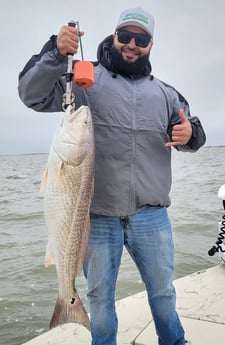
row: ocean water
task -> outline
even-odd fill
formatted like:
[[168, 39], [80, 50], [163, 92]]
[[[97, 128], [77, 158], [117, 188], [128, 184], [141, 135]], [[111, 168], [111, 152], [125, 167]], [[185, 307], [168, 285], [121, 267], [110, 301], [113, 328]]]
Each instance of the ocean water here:
[[[54, 266], [46, 269], [43, 265], [47, 236], [43, 213], [43, 200], [39, 190], [40, 182], [47, 158], [46, 154], [33, 155], [1, 156], [0, 183], [0, 345], [19, 345], [40, 334], [47, 330], [57, 296], [57, 282]], [[225, 146], [219, 147], [205, 147], [194, 153], [181, 153], [173, 150], [173, 186], [171, 192], [172, 203], [169, 212], [173, 224], [175, 248], [175, 278], [219, 264], [219, 260], [215, 257], [208, 257], [208, 251], [217, 239], [218, 231], [218, 223], [224, 213], [222, 202], [217, 195], [219, 187], [225, 183]], [[143, 290], [144, 288], [136, 268], [126, 252], [124, 251], [122, 263], [118, 280], [116, 296], [119, 299]], [[78, 291], [84, 303], [87, 304], [85, 279], [81, 276], [77, 280]]]

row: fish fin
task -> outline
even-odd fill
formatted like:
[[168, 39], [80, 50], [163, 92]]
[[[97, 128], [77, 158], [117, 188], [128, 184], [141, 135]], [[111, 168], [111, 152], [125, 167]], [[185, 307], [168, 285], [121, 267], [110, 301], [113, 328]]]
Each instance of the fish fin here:
[[61, 183], [61, 179], [65, 174], [65, 163], [61, 161], [59, 169], [58, 168], [57, 181], [56, 179], [57, 184], [60, 184]]
[[50, 172], [49, 173], [49, 169], [47, 164], [46, 166], [43, 173], [40, 186], [40, 191], [43, 192], [45, 191], [46, 186], [49, 174], [54, 177], [56, 184], [56, 185], [60, 185], [62, 176], [65, 175], [65, 166], [64, 168], [65, 163], [63, 161], [59, 160], [57, 161], [55, 161], [50, 170]]
[[60, 187], [62, 180], [63, 176], [65, 176], [65, 164], [64, 162], [60, 160], [61, 161], [56, 162], [52, 168], [51, 172], [54, 177], [54, 180], [57, 187]]
[[46, 186], [48, 175], [48, 167], [46, 166], [42, 176], [40, 187], [40, 191], [43, 192], [44, 192]]
[[63, 299], [58, 298], [55, 307], [52, 318], [50, 324], [50, 329], [60, 324], [73, 322], [81, 324], [89, 330], [90, 330], [90, 321], [86, 311], [77, 293], [76, 292], [75, 297], [71, 298], [71, 301], [68, 303]]
[[55, 265], [55, 261], [54, 257], [50, 248], [49, 242], [48, 242], [46, 250], [45, 259], [44, 264], [46, 268], [50, 265]]

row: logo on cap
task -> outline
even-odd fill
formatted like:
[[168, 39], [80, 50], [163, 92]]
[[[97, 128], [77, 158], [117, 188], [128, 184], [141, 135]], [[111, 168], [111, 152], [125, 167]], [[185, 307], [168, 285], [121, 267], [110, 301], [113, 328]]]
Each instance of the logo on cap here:
[[130, 13], [126, 15], [125, 15], [122, 20], [122, 21], [135, 20], [142, 22], [146, 24], [148, 24], [148, 18], [146, 16], [136, 13]]

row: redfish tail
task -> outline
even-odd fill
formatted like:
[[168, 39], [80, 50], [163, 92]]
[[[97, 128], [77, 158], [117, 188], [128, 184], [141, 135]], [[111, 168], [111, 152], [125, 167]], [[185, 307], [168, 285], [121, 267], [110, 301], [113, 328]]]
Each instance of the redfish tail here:
[[78, 295], [75, 295], [77, 296], [70, 299], [72, 300], [68, 303], [63, 299], [58, 298], [55, 307], [50, 324], [50, 329], [60, 324], [73, 322], [81, 324], [89, 330], [90, 330], [90, 321], [86, 311]]

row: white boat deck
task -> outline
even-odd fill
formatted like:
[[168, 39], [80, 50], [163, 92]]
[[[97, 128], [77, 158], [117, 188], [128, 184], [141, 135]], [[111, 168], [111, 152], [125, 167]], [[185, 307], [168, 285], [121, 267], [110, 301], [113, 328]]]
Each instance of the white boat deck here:
[[[174, 281], [177, 293], [177, 310], [185, 329], [187, 339], [191, 341], [193, 345], [200, 345], [225, 344], [225, 265], [219, 265], [178, 279]], [[116, 302], [119, 323], [118, 338], [118, 345], [156, 345], [158, 344], [154, 326], [147, 302], [146, 292], [142, 292]], [[77, 324], [64, 324], [53, 329], [27, 342], [22, 345], [70, 345], [74, 344], [85, 345], [91, 345], [91, 337], [89, 332], [83, 327]]]

